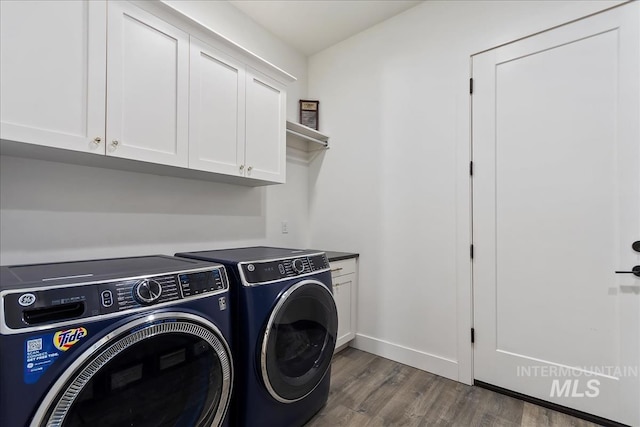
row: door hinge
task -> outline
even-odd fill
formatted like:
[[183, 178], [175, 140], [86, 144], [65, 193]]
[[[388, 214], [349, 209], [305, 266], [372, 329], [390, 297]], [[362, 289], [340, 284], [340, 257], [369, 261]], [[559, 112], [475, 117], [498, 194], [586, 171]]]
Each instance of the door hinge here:
[[475, 343], [475, 329], [473, 328], [471, 328], [471, 343]]
[[470, 176], [473, 176], [473, 161], [470, 162], [470, 166], [469, 170]]
[[470, 246], [470, 258], [473, 259], [474, 259], [474, 246], [472, 243]]
[[473, 94], [473, 78], [470, 78], [469, 82], [469, 86], [470, 94]]

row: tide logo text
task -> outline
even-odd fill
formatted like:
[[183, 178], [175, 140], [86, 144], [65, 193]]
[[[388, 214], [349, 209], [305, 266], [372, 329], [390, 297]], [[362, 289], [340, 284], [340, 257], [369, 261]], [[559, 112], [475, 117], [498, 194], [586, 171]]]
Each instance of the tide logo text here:
[[56, 332], [53, 338], [53, 342], [56, 348], [65, 352], [83, 338], [88, 335], [87, 329], [83, 327], [73, 328]]

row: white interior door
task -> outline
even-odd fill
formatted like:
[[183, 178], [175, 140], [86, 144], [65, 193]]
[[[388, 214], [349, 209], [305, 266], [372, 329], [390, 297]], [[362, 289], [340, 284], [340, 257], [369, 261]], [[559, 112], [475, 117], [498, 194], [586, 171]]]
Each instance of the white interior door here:
[[474, 56], [473, 132], [474, 188], [474, 325], [476, 329], [474, 379], [626, 424], [640, 426], [640, 278], [630, 274], [615, 274], [616, 270], [627, 271], [640, 264], [640, 254], [632, 249], [632, 243], [640, 239], [640, 33], [640, 3], [634, 2]]

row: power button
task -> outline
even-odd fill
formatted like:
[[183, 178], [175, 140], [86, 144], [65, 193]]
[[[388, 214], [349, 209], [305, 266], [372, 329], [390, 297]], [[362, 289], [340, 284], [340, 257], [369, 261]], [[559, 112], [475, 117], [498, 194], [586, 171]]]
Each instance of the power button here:
[[113, 300], [112, 293], [110, 290], [106, 290], [101, 293], [101, 301], [103, 306], [105, 307], [109, 307], [113, 304]]

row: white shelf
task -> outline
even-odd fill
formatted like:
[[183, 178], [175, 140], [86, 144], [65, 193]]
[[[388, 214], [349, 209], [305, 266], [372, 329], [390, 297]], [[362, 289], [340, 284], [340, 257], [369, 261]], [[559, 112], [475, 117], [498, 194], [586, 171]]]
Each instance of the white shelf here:
[[323, 148], [328, 148], [328, 144], [329, 136], [325, 135], [318, 131], [298, 123], [287, 121], [286, 126], [287, 134], [294, 139], [298, 138], [297, 139], [312, 143], [317, 145], [315, 149], [322, 147]]
[[287, 121], [286, 124], [288, 155], [289, 158], [309, 163], [321, 152], [329, 149], [329, 136], [301, 124], [293, 122]]

